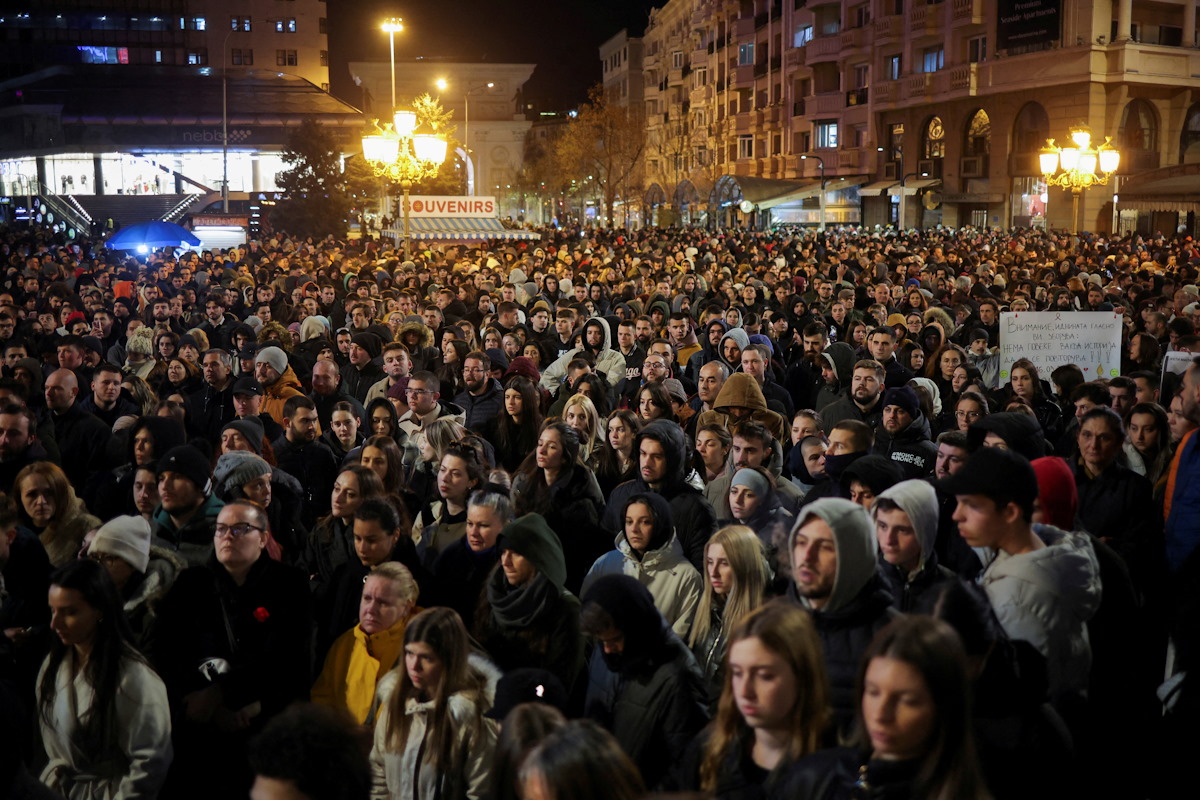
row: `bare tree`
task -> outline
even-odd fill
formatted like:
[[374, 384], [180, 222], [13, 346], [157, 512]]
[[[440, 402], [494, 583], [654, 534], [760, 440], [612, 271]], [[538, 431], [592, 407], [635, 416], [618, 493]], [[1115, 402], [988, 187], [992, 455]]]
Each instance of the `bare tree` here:
[[627, 197], [630, 186], [635, 184], [647, 140], [643, 110], [621, 105], [606, 95], [604, 88], [598, 85], [590, 89], [588, 102], [580, 108], [577, 116], [565, 127], [556, 147], [557, 160], [565, 176], [572, 176], [581, 184], [588, 181], [598, 186], [603, 196], [606, 219], [612, 225], [617, 195]]

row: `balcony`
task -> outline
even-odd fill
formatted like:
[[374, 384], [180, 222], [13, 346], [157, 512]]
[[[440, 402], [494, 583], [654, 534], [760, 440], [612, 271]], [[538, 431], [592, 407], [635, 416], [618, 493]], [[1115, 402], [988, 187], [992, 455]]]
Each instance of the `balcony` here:
[[790, 48], [785, 51], [784, 60], [785, 69], [789, 71], [803, 66], [806, 63], [807, 47], [799, 47], [797, 48]]
[[885, 104], [893, 104], [898, 101], [900, 93], [900, 81], [884, 81], [874, 85], [873, 90], [873, 98], [876, 105]]
[[840, 91], [815, 94], [811, 99], [810, 97], [809, 108], [809, 114], [819, 117], [840, 112], [844, 107], [844, 96]]
[[793, 102], [792, 107], [792, 117], [804, 117], [806, 113], [806, 99], [800, 99]]
[[931, 94], [933, 85], [933, 73], [919, 73], [908, 77], [905, 81], [905, 96], [909, 99], [922, 99], [926, 98]]
[[732, 78], [731, 88], [739, 89], [742, 88], [750, 88], [753, 86], [756, 67], [753, 65], [740, 65], [735, 68]]
[[754, 26], [756, 30], [766, 27], [769, 20], [769, 16], [767, 12], [758, 13], [754, 18]]
[[978, 24], [983, 22], [983, 5], [982, 0], [952, 0], [952, 25]]
[[862, 151], [856, 148], [854, 149], [846, 149], [838, 151], [837, 164], [840, 169], [844, 169], [857, 170], [861, 164]]
[[978, 74], [978, 64], [968, 64], [949, 69], [949, 89], [955, 92], [964, 91], [968, 94], [973, 96], [977, 94]]
[[763, 124], [770, 127], [777, 126], [782, 123], [782, 107], [778, 104], [774, 104], [762, 110], [761, 115]]
[[865, 105], [868, 101], [868, 87], [857, 88], [846, 92], [846, 106], [851, 107]]
[[842, 47], [842, 38], [838, 35], [814, 38], [805, 48], [809, 51], [807, 59], [810, 64], [822, 61], [836, 60]]
[[755, 19], [752, 17], [743, 17], [735, 20], [732, 29], [732, 35], [735, 40], [750, 39], [755, 34]]
[[850, 49], [858, 49], [864, 46], [864, 42], [868, 28], [863, 27], [844, 30], [841, 36], [841, 46], [843, 50]]
[[873, 21], [873, 33], [876, 44], [886, 40], [901, 38], [903, 34], [903, 29], [904, 17], [897, 15], [878, 18]]

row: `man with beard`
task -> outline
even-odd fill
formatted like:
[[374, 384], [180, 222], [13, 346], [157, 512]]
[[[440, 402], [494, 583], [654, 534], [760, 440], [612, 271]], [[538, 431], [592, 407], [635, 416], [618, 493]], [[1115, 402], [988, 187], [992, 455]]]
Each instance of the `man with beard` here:
[[595, 642], [589, 666], [584, 714], [611, 732], [623, 750], [638, 767], [647, 786], [658, 785], [672, 765], [679, 763], [690, 741], [707, 722], [702, 675], [694, 657], [677, 635], [667, 626], [647, 588], [628, 575], [609, 575], [596, 579], [582, 599], [581, 628]]
[[881, 425], [877, 432], [873, 452], [888, 457], [902, 468], [906, 478], [925, 478], [933, 472], [937, 454], [937, 447], [930, 439], [929, 422], [921, 411], [918, 398], [911, 387], [904, 386], [887, 389], [882, 402], [883, 410]]
[[300, 395], [289, 399], [284, 406], [284, 434], [271, 443], [279, 467], [298, 480], [304, 490], [303, 522], [310, 527], [317, 518], [329, 514], [332, 490], [340, 465], [330, 448], [318, 439], [320, 431], [316, 406], [310, 398]]
[[553, 393], [557, 392], [566, 376], [568, 363], [576, 357], [587, 357], [594, 362], [597, 371], [604, 374], [610, 386], [615, 386], [625, 378], [626, 365], [624, 357], [617, 351], [611, 347], [611, 336], [608, 321], [601, 317], [592, 317], [584, 325], [582, 345], [565, 353], [543, 372], [541, 380], [542, 387]]
[[485, 426], [498, 415], [503, 405], [504, 390], [496, 379], [490, 377], [491, 361], [486, 353], [479, 351], [473, 351], [464, 358], [463, 375], [466, 389], [454, 398], [454, 403], [466, 410], [466, 428], [481, 434]]
[[341, 372], [345, 391], [361, 403], [365, 403], [368, 392], [377, 382], [386, 377], [385, 371], [373, 361], [380, 354], [380, 340], [375, 334], [367, 332], [353, 334], [349, 350], [349, 363], [342, 367]]
[[884, 387], [885, 369], [879, 362], [871, 359], [864, 359], [855, 363], [851, 378], [849, 394], [841, 399], [827, 406], [822, 413], [824, 430], [827, 434], [840, 422], [847, 420], [856, 420], [864, 422], [872, 431], [877, 429], [882, 420], [882, 412], [881, 395]]

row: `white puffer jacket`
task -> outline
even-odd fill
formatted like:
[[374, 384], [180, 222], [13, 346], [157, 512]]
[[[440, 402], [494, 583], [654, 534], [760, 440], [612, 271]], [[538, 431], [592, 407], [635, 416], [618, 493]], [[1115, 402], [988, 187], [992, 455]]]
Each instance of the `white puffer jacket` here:
[[697, 570], [686, 558], [677, 537], [673, 533], [669, 541], [659, 549], [646, 551], [640, 562], [634, 557], [632, 549], [622, 533], [616, 540], [616, 550], [607, 553], [596, 560], [582, 583], [581, 596], [585, 596], [590, 586], [597, 578], [610, 574], [624, 574], [635, 578], [649, 590], [659, 611], [679, 637], [686, 641], [703, 588], [702, 578]]

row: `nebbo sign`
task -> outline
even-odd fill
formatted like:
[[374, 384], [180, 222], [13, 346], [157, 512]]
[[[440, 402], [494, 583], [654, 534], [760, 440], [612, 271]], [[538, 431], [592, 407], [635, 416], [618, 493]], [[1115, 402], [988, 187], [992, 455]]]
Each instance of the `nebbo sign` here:
[[1053, 369], [1066, 364], [1074, 364], [1082, 370], [1088, 381], [1120, 375], [1122, 318], [1112, 312], [1021, 312], [1000, 314], [1001, 378], [1007, 380], [1013, 361], [1026, 357], [1037, 367], [1041, 378], [1048, 380]]
[[412, 196], [410, 200], [410, 217], [454, 217], [463, 218], [498, 217], [498, 207], [494, 197], [446, 196]]

